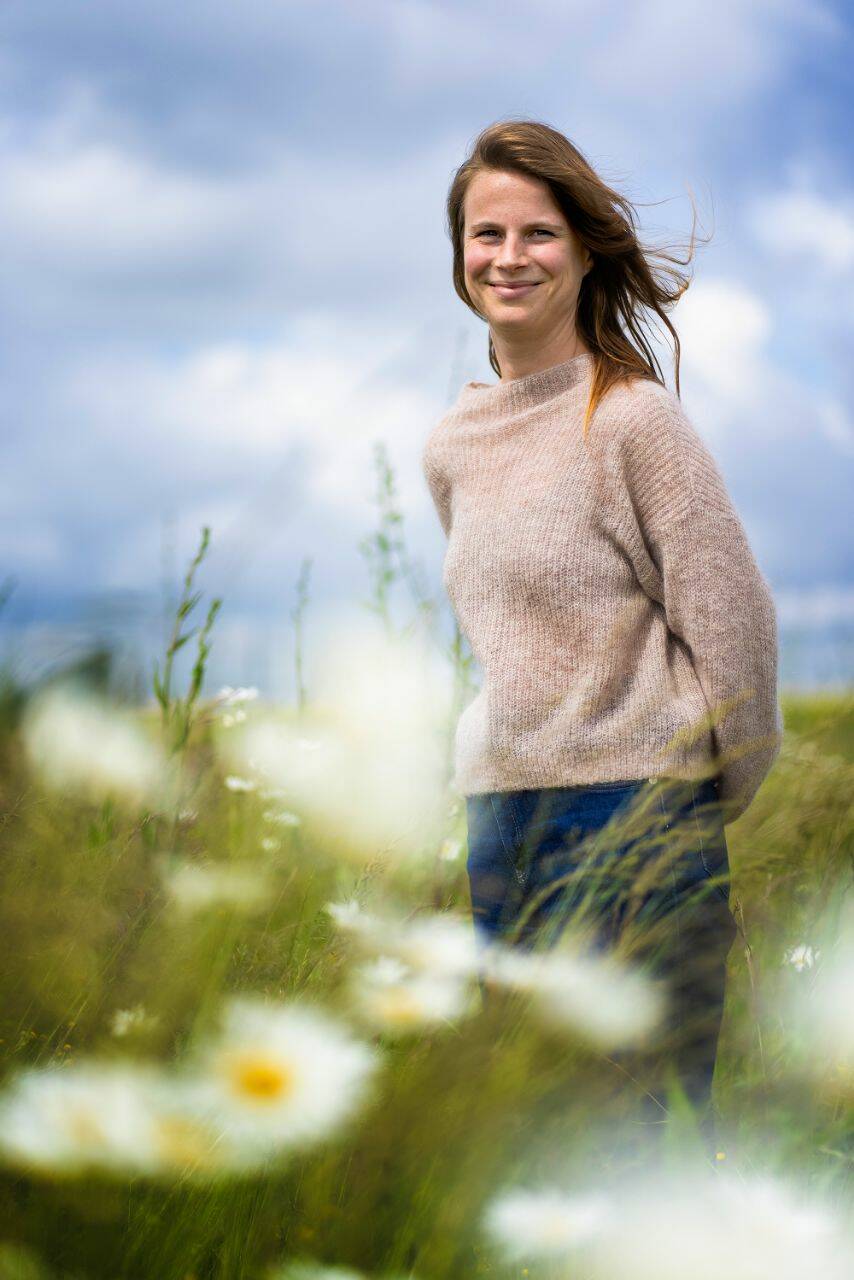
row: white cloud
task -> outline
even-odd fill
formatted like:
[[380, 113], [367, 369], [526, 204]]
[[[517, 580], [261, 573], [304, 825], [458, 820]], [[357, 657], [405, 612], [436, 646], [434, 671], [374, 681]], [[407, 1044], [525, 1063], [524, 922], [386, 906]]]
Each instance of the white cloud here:
[[732, 407], [748, 404], [755, 398], [765, 378], [772, 321], [768, 306], [755, 292], [739, 281], [719, 277], [694, 281], [678, 304], [676, 324], [680, 337], [686, 373], [699, 378], [718, 399], [728, 401]]
[[744, 217], [757, 242], [767, 252], [785, 259], [807, 259], [806, 270], [817, 269], [832, 276], [854, 269], [854, 196], [846, 193], [834, 201], [810, 189], [772, 193], [752, 201]]
[[372, 380], [373, 371], [401, 349], [400, 337], [366, 323], [360, 331], [329, 341], [335, 319], [316, 315], [303, 317], [291, 337], [260, 346], [238, 341], [211, 346], [172, 361], [148, 356], [102, 356], [71, 372], [59, 395], [89, 427], [91, 453], [107, 448], [124, 467], [202, 475], [210, 484], [227, 484], [230, 478], [263, 475], [261, 470], [300, 454], [301, 500], [364, 520], [372, 497], [372, 447], [375, 440], [385, 440], [406, 475], [401, 477], [404, 502], [418, 505], [413, 469], [425, 434], [443, 408], [419, 385]]

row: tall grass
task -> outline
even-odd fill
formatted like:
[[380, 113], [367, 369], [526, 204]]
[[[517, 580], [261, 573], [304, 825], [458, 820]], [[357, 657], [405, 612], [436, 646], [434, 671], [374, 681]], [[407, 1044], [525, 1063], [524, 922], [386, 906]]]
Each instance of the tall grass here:
[[[507, 984], [482, 1006], [460, 935], [430, 943], [411, 932], [418, 923], [468, 922], [464, 808], [449, 787], [452, 725], [470, 686], [471, 664], [458, 629], [449, 647], [439, 638], [435, 612], [418, 594], [416, 618], [404, 631], [445, 662], [451, 698], [438, 729], [430, 717], [412, 729], [440, 743], [440, 762], [421, 822], [375, 841], [342, 818], [337, 835], [321, 818], [350, 784], [341, 769], [290, 783], [291, 748], [325, 747], [337, 711], [305, 690], [299, 636], [296, 705], [274, 709], [245, 689], [201, 696], [219, 600], [209, 607], [187, 691], [174, 689], [174, 655], [191, 638], [180, 629], [201, 598], [192, 581], [210, 540], [207, 528], [189, 571], [153, 702], [133, 716], [136, 728], [163, 757], [162, 792], [130, 795], [105, 761], [93, 788], [82, 786], [70, 763], [58, 782], [28, 744], [26, 716], [10, 722], [0, 745], [3, 810], [2, 901], [2, 1051], [6, 1107], [0, 1119], [2, 1214], [0, 1276], [180, 1280], [367, 1275], [449, 1280], [472, 1276], [701, 1275], [697, 1239], [711, 1259], [722, 1228], [736, 1232], [727, 1277], [791, 1274], [805, 1240], [816, 1258], [829, 1240], [845, 1274], [852, 1153], [850, 986], [850, 879], [854, 831], [854, 696], [784, 698], [787, 739], [752, 808], [727, 830], [738, 936], [729, 956], [728, 998], [714, 1087], [724, 1135], [711, 1159], [677, 1096], [661, 1140], [661, 1168], [735, 1177], [749, 1205], [756, 1185], [780, 1188], [742, 1223], [734, 1203], [713, 1201], [689, 1242], [678, 1234], [686, 1206], [662, 1183], [661, 1253], [645, 1260], [640, 1243], [625, 1256], [612, 1253], [651, 1212], [632, 1196], [649, 1183], [650, 1150], [636, 1139], [635, 1106], [643, 1079], [627, 1079], [582, 1021], [545, 1019], [530, 986]], [[363, 544], [374, 576], [371, 611], [390, 635], [389, 588], [397, 578], [416, 584], [385, 471], [380, 530]], [[157, 1076], [158, 1151], [133, 1127], [135, 1070], [147, 1064]], [[128, 1096], [106, 1074], [70, 1124], [63, 1082], [99, 1066], [127, 1072]], [[805, 1194], [816, 1197], [832, 1226], [781, 1246]], [[378, 813], [397, 786], [394, 759], [351, 791]], [[617, 1217], [573, 1209], [572, 1195], [593, 1195], [623, 1181]], [[33, 1094], [32, 1115], [16, 1100], [20, 1079], [57, 1069], [56, 1093]], [[398, 736], [389, 749], [379, 723], [377, 739], [357, 739], [358, 764], [374, 744], [397, 757], [407, 744]], [[295, 1007], [327, 1019], [314, 1030], [285, 1021]], [[215, 1092], [242, 1071], [243, 1093], [225, 1101]], [[270, 743], [281, 770], [261, 768], [258, 744]], [[304, 564], [294, 622], [300, 628], [308, 595]], [[535, 1194], [532, 1203], [500, 1200], [520, 1188]], [[400, 688], [389, 675], [384, 721]], [[545, 1204], [547, 1189], [561, 1188], [571, 1200]]]

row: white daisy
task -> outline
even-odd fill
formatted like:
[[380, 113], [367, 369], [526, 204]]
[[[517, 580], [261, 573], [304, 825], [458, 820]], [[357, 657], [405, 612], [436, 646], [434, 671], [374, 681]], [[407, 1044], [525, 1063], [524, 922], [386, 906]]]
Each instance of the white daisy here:
[[255, 700], [260, 696], [257, 687], [241, 687], [235, 688], [225, 685], [215, 697], [214, 702], [223, 706], [233, 706], [243, 702]]
[[569, 1028], [601, 1049], [637, 1046], [649, 1040], [662, 1026], [668, 1003], [667, 989], [662, 981], [653, 979], [607, 953], [601, 956], [579, 954], [558, 950], [534, 953], [493, 942], [484, 952], [484, 973], [492, 982], [530, 995], [533, 1008], [554, 1025]]
[[328, 1015], [296, 1001], [280, 1005], [254, 996], [235, 997], [224, 1006], [222, 1029], [196, 1052], [197, 1079], [205, 1081], [211, 1109], [227, 1138], [238, 1144], [256, 1145], [269, 1150], [299, 1146], [322, 1139], [346, 1122], [365, 1100], [380, 1061], [376, 1049], [351, 1036], [349, 1031]]
[[546, 1188], [541, 1190], [516, 1190], [501, 1194], [490, 1203], [484, 1216], [484, 1229], [509, 1260], [531, 1257], [566, 1256], [580, 1245], [585, 1245], [605, 1229], [618, 1227], [619, 1215], [606, 1195], [597, 1193], [571, 1194], [555, 1189]]
[[633, 1280], [717, 1280], [723, 1275], [729, 1280], [803, 1280], [804, 1276], [820, 1276], [824, 1280], [844, 1280], [854, 1272], [854, 1243], [850, 1228], [809, 1190], [767, 1175], [735, 1174], [724, 1169], [688, 1166], [681, 1170], [654, 1173], [648, 1169], [623, 1183], [618, 1194], [619, 1216], [614, 1229], [596, 1239], [591, 1258], [596, 1274], [631, 1276]]
[[189, 912], [204, 910], [213, 906], [226, 905], [239, 909], [250, 910], [261, 907], [270, 902], [273, 891], [273, 882], [269, 871], [258, 866], [195, 861], [160, 856], [159, 867], [163, 886], [172, 904], [178, 909]]
[[116, 1037], [123, 1037], [133, 1030], [146, 1030], [157, 1025], [159, 1019], [157, 1015], [148, 1013], [142, 1004], [138, 1004], [130, 1008], [115, 1010], [110, 1023], [112, 1034]]
[[381, 956], [351, 970], [349, 977], [349, 992], [357, 1012], [379, 1030], [396, 1035], [419, 1031], [460, 1017], [473, 1009], [467, 987], [456, 979], [415, 972], [396, 956]]
[[157, 1167], [158, 1158], [152, 1123], [154, 1089], [158, 1075], [153, 1068], [127, 1063], [83, 1062], [26, 1069], [13, 1076], [0, 1100], [0, 1152], [6, 1160], [40, 1172], [75, 1173], [96, 1169], [119, 1172], [147, 1172]]
[[479, 960], [472, 923], [469, 919], [449, 912], [438, 912], [430, 914], [420, 914], [390, 929], [387, 944], [408, 963], [417, 969], [441, 976], [456, 977], [473, 977], [478, 967]]
[[24, 714], [21, 732], [27, 755], [47, 786], [58, 791], [76, 791], [94, 800], [113, 795], [133, 803], [168, 806], [175, 774], [159, 745], [147, 736], [137, 718], [99, 697], [68, 684], [49, 688], [35, 695]]
[[787, 949], [784, 955], [784, 961], [800, 971], [806, 968], [812, 968], [821, 953], [805, 943]]
[[298, 815], [290, 811], [270, 809], [264, 811], [263, 816], [264, 820], [270, 822], [283, 826], [289, 827], [293, 827], [301, 825], [301, 820]]
[[251, 779], [247, 779], [236, 775], [230, 775], [225, 777], [224, 784], [229, 790], [236, 792], [247, 792], [254, 791], [257, 785], [255, 781]]
[[433, 825], [445, 791], [444, 703], [451, 695], [452, 681], [436, 668], [436, 658], [416, 638], [393, 640], [364, 619], [347, 620], [334, 625], [318, 645], [315, 703], [296, 721], [275, 713], [234, 729], [220, 745], [238, 772], [249, 757], [258, 761], [272, 780], [290, 789], [294, 805], [317, 837], [342, 856], [360, 862], [381, 857], [397, 860], [425, 852], [424, 832]]

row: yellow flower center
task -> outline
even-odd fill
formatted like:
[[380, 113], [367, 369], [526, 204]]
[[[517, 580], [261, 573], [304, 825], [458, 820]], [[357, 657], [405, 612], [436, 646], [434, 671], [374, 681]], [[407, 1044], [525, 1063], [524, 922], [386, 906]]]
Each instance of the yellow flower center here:
[[279, 1101], [293, 1090], [295, 1079], [293, 1072], [281, 1061], [255, 1055], [251, 1056], [247, 1055], [237, 1059], [231, 1070], [231, 1080], [236, 1092], [252, 1101], [264, 1102]]
[[84, 1147], [99, 1147], [106, 1146], [106, 1135], [102, 1124], [89, 1108], [79, 1108], [71, 1111], [68, 1117], [68, 1130], [74, 1142]]
[[378, 994], [378, 1003], [380, 1015], [388, 1022], [394, 1024], [407, 1024], [416, 1023], [422, 1019], [423, 1011], [420, 1003], [414, 994], [401, 987], [389, 989]]

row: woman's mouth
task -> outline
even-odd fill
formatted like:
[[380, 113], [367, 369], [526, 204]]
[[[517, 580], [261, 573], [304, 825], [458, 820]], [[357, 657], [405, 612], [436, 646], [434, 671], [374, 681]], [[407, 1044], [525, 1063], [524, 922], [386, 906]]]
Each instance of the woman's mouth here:
[[504, 298], [514, 298], [526, 295], [532, 291], [537, 286], [539, 282], [511, 285], [494, 283], [490, 282], [491, 285], [499, 295]]

